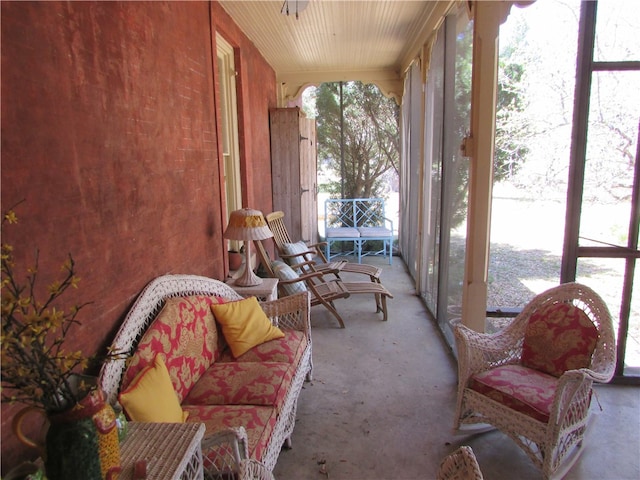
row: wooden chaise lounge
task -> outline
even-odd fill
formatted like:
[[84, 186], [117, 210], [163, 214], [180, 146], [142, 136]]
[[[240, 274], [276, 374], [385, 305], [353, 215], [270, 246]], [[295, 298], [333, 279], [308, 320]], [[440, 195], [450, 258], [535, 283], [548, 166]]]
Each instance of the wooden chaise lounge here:
[[372, 282], [344, 282], [338, 278], [328, 280], [323, 272], [314, 270], [315, 261], [306, 261], [295, 263], [291, 266], [280, 260], [271, 260], [261, 241], [255, 241], [261, 264], [270, 277], [279, 279], [278, 287], [281, 294], [285, 296], [307, 291], [311, 294], [311, 306], [322, 305], [338, 320], [341, 328], [345, 327], [344, 321], [334, 305], [334, 301], [341, 298], [347, 298], [353, 294], [372, 294], [375, 298], [377, 312], [382, 312], [384, 321], [388, 321], [387, 298], [393, 298], [392, 294], [380, 283]]
[[268, 225], [274, 236], [274, 240], [280, 257], [289, 263], [290, 258], [301, 258], [301, 261], [315, 261], [314, 269], [324, 273], [335, 272], [339, 275], [340, 272], [361, 274], [369, 276], [370, 280], [376, 283], [380, 283], [381, 268], [369, 264], [355, 263], [343, 260], [328, 262], [323, 252], [323, 248], [326, 248], [326, 242], [322, 242], [311, 244], [307, 244], [302, 241], [294, 242], [287, 231], [284, 219], [285, 214], [281, 211], [276, 211], [266, 215], [266, 220]]

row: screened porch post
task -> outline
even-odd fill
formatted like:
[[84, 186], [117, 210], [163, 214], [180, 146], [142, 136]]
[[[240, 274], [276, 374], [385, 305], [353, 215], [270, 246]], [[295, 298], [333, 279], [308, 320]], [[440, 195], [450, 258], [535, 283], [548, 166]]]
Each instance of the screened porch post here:
[[511, 2], [473, 2], [474, 37], [473, 42], [471, 102], [471, 121], [470, 134], [463, 143], [463, 153], [470, 161], [465, 269], [463, 290], [462, 323], [477, 331], [483, 332], [485, 328], [489, 255], [494, 145], [496, 109], [496, 97], [499, 49], [498, 44], [499, 26], [506, 20], [512, 4]]

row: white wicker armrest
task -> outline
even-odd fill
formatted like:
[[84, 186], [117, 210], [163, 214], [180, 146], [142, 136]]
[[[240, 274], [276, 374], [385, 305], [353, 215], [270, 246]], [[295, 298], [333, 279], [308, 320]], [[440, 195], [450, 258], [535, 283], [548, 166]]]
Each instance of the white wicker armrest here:
[[615, 373], [617, 352], [613, 338], [613, 332], [611, 331], [608, 335], [612, 338], [607, 339], [605, 335], [601, 334], [599, 337], [598, 341], [608, 345], [606, 348], [597, 349], [594, 353], [593, 360], [590, 368], [583, 369], [588, 376], [594, 381], [600, 383], [608, 383], [613, 377]]
[[274, 324], [281, 328], [301, 331], [307, 333], [307, 338], [311, 339], [311, 327], [308, 312], [310, 308], [309, 292], [303, 292], [294, 295], [286, 296], [270, 302], [265, 302], [261, 303], [261, 307]]
[[276, 480], [272, 473], [264, 465], [259, 462], [255, 460], [249, 459], [240, 461], [239, 474], [239, 480]]
[[461, 446], [455, 451], [445, 457], [442, 461], [436, 475], [436, 480], [457, 480], [461, 479], [468, 480], [483, 480], [483, 476], [472, 448], [468, 446]]
[[615, 363], [612, 362], [610, 365], [599, 364], [598, 367], [604, 367], [598, 369], [590, 368], [592, 369], [584, 368], [580, 370], [582, 372], [595, 382], [600, 383], [608, 383], [612, 378], [614, 374], [615, 370]]
[[586, 411], [589, 407], [592, 393], [592, 385], [594, 381], [600, 383], [607, 383], [611, 378], [607, 375], [598, 373], [586, 368], [570, 370], [563, 373], [558, 382], [555, 395], [555, 400], [551, 410], [550, 420], [554, 420], [561, 425], [567, 422], [563, 422], [567, 415], [575, 416], [576, 405], [581, 405]]
[[455, 335], [457, 342], [459, 357], [459, 362], [465, 364], [471, 374], [497, 367], [502, 365], [516, 363], [520, 360], [522, 353], [522, 338], [513, 337], [507, 329], [494, 334], [486, 334], [477, 332], [459, 323], [455, 328]]
[[214, 480], [228, 478], [239, 471], [241, 461], [245, 460], [249, 457], [248, 448], [248, 439], [246, 431], [243, 427], [233, 427], [218, 431], [204, 438], [201, 442], [203, 458], [203, 464], [205, 472], [205, 478], [209, 480]]
[[518, 341], [513, 338], [513, 335], [509, 335], [506, 329], [492, 334], [478, 332], [460, 323], [455, 326], [459, 329], [464, 338], [465, 342], [469, 345], [470, 348], [476, 348], [485, 351], [498, 351], [507, 348], [511, 348], [514, 343]]
[[550, 412], [549, 422], [561, 426], [568, 423], [572, 423], [586, 416], [575, 411], [576, 409], [581, 410], [585, 410], [585, 415], [589, 406], [592, 381], [582, 370], [571, 370], [563, 373], [563, 375], [559, 378]]

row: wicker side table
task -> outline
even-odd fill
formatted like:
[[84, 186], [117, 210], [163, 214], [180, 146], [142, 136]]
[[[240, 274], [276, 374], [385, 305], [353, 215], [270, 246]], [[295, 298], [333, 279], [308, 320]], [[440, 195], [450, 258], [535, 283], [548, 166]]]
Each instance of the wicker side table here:
[[196, 423], [143, 423], [131, 422], [128, 426], [128, 433], [121, 446], [121, 464], [122, 470], [119, 480], [134, 480], [135, 463], [142, 460], [146, 460], [146, 480], [190, 480], [195, 479], [202, 480], [204, 476], [201, 443], [205, 430], [204, 424]]

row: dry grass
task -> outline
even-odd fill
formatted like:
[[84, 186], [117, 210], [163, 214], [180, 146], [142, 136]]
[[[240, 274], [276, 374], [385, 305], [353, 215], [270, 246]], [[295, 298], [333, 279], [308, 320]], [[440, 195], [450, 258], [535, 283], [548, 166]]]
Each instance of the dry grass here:
[[[489, 275], [488, 306], [519, 308], [524, 306], [533, 296], [559, 283], [564, 231], [564, 203], [540, 200], [530, 201], [507, 198], [494, 198]], [[603, 297], [611, 312], [616, 328], [619, 323], [621, 299], [625, 263], [622, 259], [583, 258], [578, 261], [577, 280], [591, 287]], [[613, 243], [624, 243], [619, 232], [624, 231], [624, 223], [628, 221], [628, 210], [615, 205], [600, 205], [596, 207], [589, 207], [589, 212], [583, 215], [582, 235], [592, 238], [600, 238]], [[631, 316], [626, 358], [626, 364], [640, 366], [640, 296], [637, 292], [631, 306]], [[636, 280], [640, 277], [636, 268]]]

